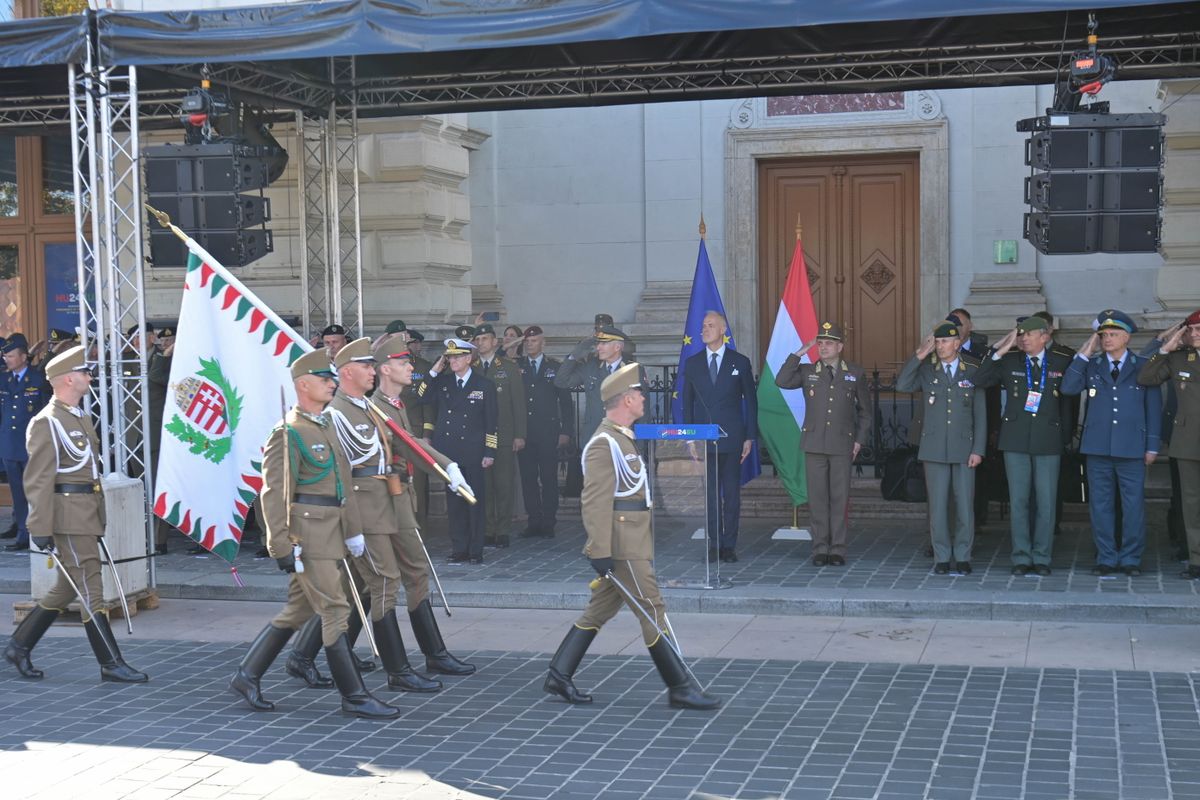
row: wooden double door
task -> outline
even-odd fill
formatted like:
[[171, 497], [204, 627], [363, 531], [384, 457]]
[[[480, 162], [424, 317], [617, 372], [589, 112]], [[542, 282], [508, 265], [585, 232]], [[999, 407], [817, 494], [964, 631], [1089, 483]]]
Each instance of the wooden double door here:
[[847, 335], [846, 356], [869, 371], [877, 367], [884, 376], [895, 373], [917, 347], [919, 320], [919, 161], [916, 152], [880, 155], [766, 160], [759, 163], [759, 319], [760, 353], [766, 351], [794, 248], [799, 223], [817, 318], [841, 323]]

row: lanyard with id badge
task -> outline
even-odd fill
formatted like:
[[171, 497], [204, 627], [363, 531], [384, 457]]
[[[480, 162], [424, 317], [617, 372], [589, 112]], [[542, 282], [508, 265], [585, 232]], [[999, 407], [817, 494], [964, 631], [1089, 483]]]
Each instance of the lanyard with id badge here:
[[1024, 410], [1035, 415], [1039, 410], [1041, 399], [1043, 397], [1047, 371], [1046, 366], [1043, 362], [1040, 372], [1040, 381], [1037, 391], [1034, 391], [1034, 384], [1032, 376], [1031, 363], [1031, 359], [1026, 355], [1025, 364], [1026, 368], [1027, 386], [1028, 391], [1024, 406]]

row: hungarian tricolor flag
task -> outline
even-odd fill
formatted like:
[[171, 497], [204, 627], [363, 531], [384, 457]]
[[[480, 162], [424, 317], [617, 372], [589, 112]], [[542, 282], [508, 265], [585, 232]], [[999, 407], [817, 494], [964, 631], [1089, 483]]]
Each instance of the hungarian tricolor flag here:
[[190, 238], [181, 234], [190, 251], [170, 373], [154, 491], [154, 513], [209, 550], [231, 563], [236, 555], [249, 509], [261, 487], [262, 448], [281, 415], [281, 396], [289, 406], [296, 400], [289, 368], [292, 361], [313, 348]]
[[[801, 449], [801, 431], [806, 410], [803, 389], [783, 390], [775, 386], [775, 378], [787, 357], [798, 350], [803, 343], [814, 341], [817, 333], [817, 322], [800, 235], [797, 230], [796, 243], [770, 341], [757, 393], [760, 436], [766, 444], [778, 473], [794, 504], [798, 506], [807, 502], [804, 453]], [[808, 353], [801, 359], [806, 363], [812, 363]]]

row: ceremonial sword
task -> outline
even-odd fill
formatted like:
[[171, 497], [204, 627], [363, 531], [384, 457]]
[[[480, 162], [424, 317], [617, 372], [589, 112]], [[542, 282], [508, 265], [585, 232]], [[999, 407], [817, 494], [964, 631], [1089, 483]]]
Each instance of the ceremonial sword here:
[[110, 566], [123, 609], [129, 635], [133, 634], [130, 612], [129, 606], [119, 577], [116, 564], [112, 557], [103, 537], [99, 537], [98, 541]]
[[349, 590], [363, 623], [362, 628], [366, 634], [373, 654], [378, 658], [381, 658], [375, 639], [372, 628], [372, 622], [370, 618], [364, 610], [361, 599], [354, 581], [354, 577], [348, 562], [345, 558], [341, 558], [341, 562], [346, 571], [349, 584]]
[[[34, 552], [48, 555], [55, 563], [71, 587], [79, 601], [82, 609], [87, 604], [85, 598], [71, 577], [65, 566], [58, 557], [52, 548], [44, 550], [34, 550]], [[102, 636], [98, 638], [105, 640], [105, 646], [108, 650], [114, 661], [119, 660], [118, 654], [114, 651], [106, 638]], [[95, 615], [91, 608], [87, 609], [89, 618]]]
[[[593, 589], [598, 587], [600, 580], [609, 579], [627, 599], [630, 605], [638, 611], [666, 642], [668, 646], [677, 656], [690, 677], [700, 686], [700, 682], [686, 662], [671, 635], [656, 623], [637, 599], [628, 590], [610, 570], [604, 576], [594, 579], [589, 584]], [[664, 613], [664, 619], [668, 628], [672, 627]]]

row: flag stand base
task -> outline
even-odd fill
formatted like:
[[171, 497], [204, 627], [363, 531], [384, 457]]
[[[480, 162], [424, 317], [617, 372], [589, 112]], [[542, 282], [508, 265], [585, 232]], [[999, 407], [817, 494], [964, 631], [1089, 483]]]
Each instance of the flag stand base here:
[[787, 527], [775, 530], [770, 539], [777, 541], [812, 541], [811, 533], [807, 528]]

